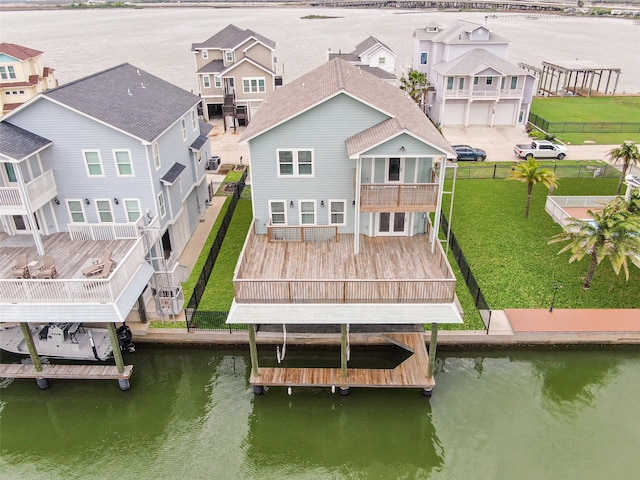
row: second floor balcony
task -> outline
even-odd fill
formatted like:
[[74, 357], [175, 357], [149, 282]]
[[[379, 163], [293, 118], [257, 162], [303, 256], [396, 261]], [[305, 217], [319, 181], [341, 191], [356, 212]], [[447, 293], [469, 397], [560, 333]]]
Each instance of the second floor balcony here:
[[489, 100], [506, 99], [521, 98], [523, 93], [523, 88], [509, 89], [499, 89], [444, 89], [442, 92], [442, 96], [448, 99], [459, 99], [482, 100], [484, 99]]
[[31, 211], [30, 213], [20, 191], [20, 187], [15, 184], [11, 184], [10, 186], [0, 187], [0, 215], [26, 215], [34, 212], [53, 199], [58, 193], [54, 176], [52, 170], [48, 170], [41, 175], [30, 181], [25, 184], [25, 188]]
[[371, 184], [361, 185], [360, 198], [360, 210], [364, 212], [386, 211], [389, 212], [395, 211], [404, 212], [428, 212], [435, 211], [437, 203], [439, 187], [438, 183], [430, 183], [428, 184]]

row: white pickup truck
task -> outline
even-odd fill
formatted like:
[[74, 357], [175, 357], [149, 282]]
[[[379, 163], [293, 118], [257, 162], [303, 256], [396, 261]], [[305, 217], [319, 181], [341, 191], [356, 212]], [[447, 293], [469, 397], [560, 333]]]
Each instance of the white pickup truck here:
[[519, 144], [514, 147], [514, 153], [521, 158], [528, 159], [532, 157], [539, 158], [552, 158], [563, 159], [567, 153], [567, 148], [563, 145], [558, 145], [546, 140], [534, 140], [529, 144]]

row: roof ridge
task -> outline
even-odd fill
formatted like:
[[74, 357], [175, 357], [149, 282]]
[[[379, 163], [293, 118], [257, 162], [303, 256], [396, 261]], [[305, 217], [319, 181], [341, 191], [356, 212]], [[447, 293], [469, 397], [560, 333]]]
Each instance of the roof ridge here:
[[125, 66], [130, 65], [128, 62], [126, 62], [92, 74], [69, 82], [60, 86], [43, 91], [41, 95], [47, 95], [54, 92], [59, 91], [65, 88], [98, 76]]

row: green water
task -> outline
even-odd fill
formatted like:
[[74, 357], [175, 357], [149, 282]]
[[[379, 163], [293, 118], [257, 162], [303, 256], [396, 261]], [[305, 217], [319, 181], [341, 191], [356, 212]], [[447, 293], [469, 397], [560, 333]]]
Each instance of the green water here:
[[40, 392], [32, 379], [4, 383], [0, 389], [0, 478], [5, 479], [378, 479], [638, 479], [640, 470], [640, 359], [639, 350], [455, 352], [439, 354], [434, 397], [427, 399], [414, 390], [355, 390], [346, 398], [325, 389], [294, 390], [292, 397], [283, 389], [271, 389], [265, 396], [255, 397], [247, 383], [249, 363], [245, 350], [221, 350], [217, 348], [156, 348], [141, 346], [130, 359], [135, 365], [131, 391], [121, 393], [115, 381], [53, 381], [50, 390]]

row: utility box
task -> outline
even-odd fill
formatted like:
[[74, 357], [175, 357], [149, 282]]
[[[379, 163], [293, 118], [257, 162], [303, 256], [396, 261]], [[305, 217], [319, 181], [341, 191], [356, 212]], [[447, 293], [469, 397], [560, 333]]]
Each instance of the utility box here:
[[183, 310], [184, 304], [184, 295], [182, 287], [163, 287], [158, 290], [158, 295], [161, 312], [165, 315], [177, 315]]
[[219, 156], [213, 156], [207, 161], [206, 168], [207, 170], [211, 170], [213, 171], [217, 170], [220, 165], [221, 160]]

